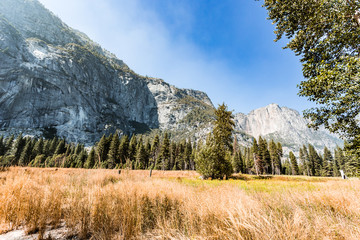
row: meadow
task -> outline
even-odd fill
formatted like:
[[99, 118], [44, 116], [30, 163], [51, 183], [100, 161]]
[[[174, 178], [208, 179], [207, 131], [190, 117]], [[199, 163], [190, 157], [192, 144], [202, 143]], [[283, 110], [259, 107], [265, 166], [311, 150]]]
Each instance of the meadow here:
[[339, 178], [322, 178], [295, 176], [279, 176], [259, 177], [247, 175], [239, 175], [229, 180], [199, 180], [197, 172], [187, 171], [153, 171], [151, 179], [148, 171], [132, 171], [122, 170], [120, 175], [118, 170], [50, 169], [15, 167], [1, 170], [0, 175], [0, 235], [18, 228], [24, 228], [27, 234], [38, 233], [38, 240], [43, 238], [45, 230], [51, 228], [55, 229], [66, 225], [68, 236], [80, 239], [360, 239], [360, 179], [343, 180]]

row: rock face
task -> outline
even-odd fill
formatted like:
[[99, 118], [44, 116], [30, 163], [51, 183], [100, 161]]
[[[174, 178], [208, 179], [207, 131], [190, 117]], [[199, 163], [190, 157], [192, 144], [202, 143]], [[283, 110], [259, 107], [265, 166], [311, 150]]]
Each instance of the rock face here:
[[24, 132], [32, 134], [38, 134], [50, 132], [66, 138], [70, 141], [83, 142], [90, 144], [99, 139], [102, 134], [119, 130], [130, 132], [152, 128], [174, 128], [175, 124], [192, 109], [183, 109], [179, 106], [175, 109], [177, 101], [181, 98], [205, 99], [206, 104], [212, 105], [206, 94], [191, 90], [181, 90], [169, 85], [158, 79], [149, 79], [138, 75], [129, 69], [124, 63], [92, 41], [84, 34], [69, 27], [45, 8], [37, 0], [0, 0], [0, 128], [4, 131]]
[[273, 139], [282, 143], [286, 151], [293, 151], [297, 152], [302, 145], [312, 144], [317, 150], [322, 150], [326, 146], [331, 149], [334, 149], [337, 145], [341, 146], [343, 142], [335, 136], [322, 129], [315, 131], [307, 127], [307, 121], [295, 110], [285, 107], [281, 107], [276, 104], [269, 104], [271, 105], [251, 111], [248, 115], [240, 113], [236, 114], [234, 119], [236, 126], [236, 130], [258, 138], [260, 136], [264, 137], [267, 139]]

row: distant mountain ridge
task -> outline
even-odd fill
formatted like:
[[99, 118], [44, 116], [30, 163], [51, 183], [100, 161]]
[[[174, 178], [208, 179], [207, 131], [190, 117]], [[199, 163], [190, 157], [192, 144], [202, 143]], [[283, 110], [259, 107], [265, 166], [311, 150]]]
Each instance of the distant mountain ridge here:
[[[0, 0], [0, 130], [4, 133], [23, 133], [39, 136], [45, 134], [55, 134], [60, 137], [64, 137], [70, 141], [81, 142], [90, 145], [99, 140], [102, 135], [112, 133], [117, 130], [124, 133], [146, 132], [152, 129], [158, 129], [171, 132], [173, 137], [199, 139], [204, 139], [211, 130], [214, 117], [214, 106], [205, 92], [188, 89], [179, 89], [160, 79], [141, 76], [132, 71], [124, 62], [92, 41], [84, 34], [69, 27], [36, 0]], [[325, 146], [333, 148], [342, 143], [339, 139], [322, 130], [316, 132], [307, 128], [306, 122], [297, 111], [274, 104], [255, 110], [247, 115], [239, 113], [235, 115], [235, 134], [241, 144], [250, 145], [253, 137], [263, 136], [268, 139], [272, 138], [283, 143], [286, 148], [294, 151], [303, 144], [312, 144], [319, 149]]]
[[334, 135], [329, 134], [329, 132], [324, 129], [320, 129], [316, 131], [307, 127], [308, 121], [302, 117], [298, 111], [285, 107], [281, 107], [276, 104], [270, 104], [270, 105], [252, 111], [247, 115], [241, 113], [235, 114], [235, 129], [240, 132], [243, 132], [256, 138], [261, 136], [267, 139], [273, 139], [282, 143], [287, 150], [298, 151], [301, 146], [310, 144], [319, 150], [322, 150], [325, 146], [332, 149], [343, 145], [343, 141]]

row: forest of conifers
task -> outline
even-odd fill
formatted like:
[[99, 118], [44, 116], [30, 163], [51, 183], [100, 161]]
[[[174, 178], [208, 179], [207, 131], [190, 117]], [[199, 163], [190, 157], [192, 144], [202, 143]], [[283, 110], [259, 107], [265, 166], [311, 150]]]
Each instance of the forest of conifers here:
[[[145, 135], [121, 136], [114, 134], [103, 136], [95, 146], [89, 149], [80, 144], [67, 143], [64, 139], [54, 138], [50, 140], [39, 139], [21, 135], [4, 137], [0, 136], [0, 166], [58, 167], [69, 168], [98, 168], [115, 169], [113, 168], [172, 170], [196, 170], [196, 156], [204, 144], [200, 141], [196, 144], [189, 140], [171, 141], [169, 135], [165, 133], [151, 138]], [[233, 146], [233, 151], [227, 154], [227, 159], [231, 161], [234, 173], [303, 175], [314, 176], [340, 176], [340, 169], [343, 169], [348, 176], [356, 176], [359, 168], [356, 159], [347, 155], [343, 149], [338, 147], [333, 153], [325, 147], [321, 155], [312, 145], [303, 146], [299, 151], [299, 155], [297, 158], [291, 151], [288, 157], [283, 155], [282, 145], [273, 141], [269, 142], [260, 137], [253, 140], [252, 147], [239, 146], [235, 140]]]

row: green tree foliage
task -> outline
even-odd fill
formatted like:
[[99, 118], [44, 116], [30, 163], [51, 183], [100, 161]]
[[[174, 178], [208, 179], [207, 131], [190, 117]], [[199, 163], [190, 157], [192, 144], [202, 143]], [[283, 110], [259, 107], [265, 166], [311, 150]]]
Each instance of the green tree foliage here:
[[14, 148], [13, 152], [14, 150], [14, 159], [17, 163], [18, 162], [23, 151], [23, 147], [24, 148], [26, 143], [26, 139], [25, 138], [24, 139], [22, 134], [20, 134], [16, 139]]
[[94, 167], [96, 159], [95, 158], [95, 149], [93, 148], [92, 147], [88, 156], [84, 165], [84, 168], [91, 169]]
[[107, 158], [108, 165], [113, 167], [114, 169], [115, 165], [120, 163], [120, 159], [119, 158], [118, 153], [120, 142], [119, 138], [117, 133], [113, 134], [110, 144], [109, 149], [109, 150]]
[[[98, 163], [97, 163], [99, 167], [101, 166], [103, 162], [105, 162], [107, 158], [108, 148], [108, 140], [106, 136], [104, 134], [97, 145], [97, 151], [98, 159]], [[77, 154], [77, 151], [74, 153]]]
[[59, 141], [55, 150], [55, 154], [62, 154], [66, 152], [65, 141], [64, 139], [63, 139]]
[[317, 107], [306, 111], [304, 116], [311, 120], [311, 126], [316, 128], [323, 125], [332, 132], [338, 133], [351, 140], [352, 148], [360, 147], [360, 126], [357, 119], [360, 109], [360, 86], [359, 81], [360, 73], [359, 69], [360, 65], [360, 45], [360, 2], [353, 0], [278, 0], [265, 0], [265, 6], [268, 11], [269, 17], [276, 26], [276, 41], [284, 36], [290, 40], [286, 47], [294, 51], [296, 55], [300, 55], [303, 63], [303, 75], [307, 80], [301, 82], [299, 86], [300, 90], [299, 94], [318, 104]]
[[121, 139], [118, 151], [120, 161], [120, 165], [121, 165], [125, 164], [128, 157], [129, 145], [130, 144], [129, 137], [126, 135], [124, 135]]
[[134, 134], [131, 138], [129, 146], [128, 157], [131, 162], [134, 162], [136, 157], [137, 147], [137, 138]]
[[216, 119], [214, 123], [214, 127], [213, 134], [214, 140], [218, 146], [219, 146], [225, 149], [223, 150], [228, 150], [232, 151], [232, 133], [234, 129], [235, 124], [233, 120], [232, 112], [227, 110], [227, 107], [224, 103], [218, 107], [215, 111], [215, 115]]
[[291, 151], [289, 152], [290, 164], [291, 162], [292, 175], [298, 175], [299, 173], [299, 169], [298, 165], [297, 160], [293, 152]]
[[332, 176], [334, 175], [333, 170], [334, 172], [333, 166], [334, 168], [334, 159], [330, 151], [327, 147], [324, 148], [323, 161], [323, 176]]
[[254, 137], [253, 142], [252, 151], [253, 155], [253, 159], [255, 171], [256, 174], [259, 175], [263, 173], [264, 169], [264, 163], [262, 158], [261, 157], [261, 152], [258, 144], [256, 139]]
[[160, 148], [160, 138], [158, 134], [156, 134], [153, 140], [151, 148], [151, 152], [150, 156], [152, 160], [151, 161], [151, 165], [153, 165], [153, 167], [156, 167]]
[[275, 174], [276, 174], [280, 175], [281, 173], [282, 166], [281, 161], [281, 156], [279, 153], [278, 147], [276, 143], [272, 140], [271, 139], [269, 146], [269, 150], [271, 161], [271, 167], [273, 176]]
[[137, 150], [136, 157], [135, 169], [144, 169], [148, 160], [148, 155], [142, 141], [139, 141], [139, 145]]
[[226, 154], [223, 148], [219, 148], [216, 143], [216, 142], [211, 135], [206, 144], [200, 151], [197, 155], [196, 162], [197, 170], [204, 178], [221, 179], [225, 176], [227, 177], [231, 175], [232, 171], [231, 163]]
[[241, 154], [242, 153], [238, 151], [234, 153], [232, 159], [232, 167], [234, 172], [237, 173], [243, 173], [243, 160]]
[[309, 162], [311, 174], [311, 176], [321, 176], [322, 168], [322, 160], [321, 158], [313, 146], [309, 144], [308, 146], [309, 156]]
[[19, 165], [22, 166], [26, 166], [30, 163], [32, 155], [32, 143], [30, 139], [26, 139], [25, 141], [26, 143], [25, 147], [24, 147], [22, 152], [19, 158]]
[[159, 158], [161, 162], [161, 164], [158, 168], [159, 170], [159, 168], [163, 170], [170, 170], [170, 140], [167, 133], [165, 133], [161, 148]]
[[227, 106], [225, 104], [221, 104], [215, 111], [216, 121], [215, 119], [213, 134], [210, 134], [206, 142], [206, 146], [201, 150], [197, 157], [196, 161], [197, 171], [205, 177], [218, 178], [229, 177], [232, 172], [232, 168], [231, 164], [230, 155], [232, 152], [232, 134], [234, 126], [234, 120], [233, 122], [232, 112], [227, 110]]

